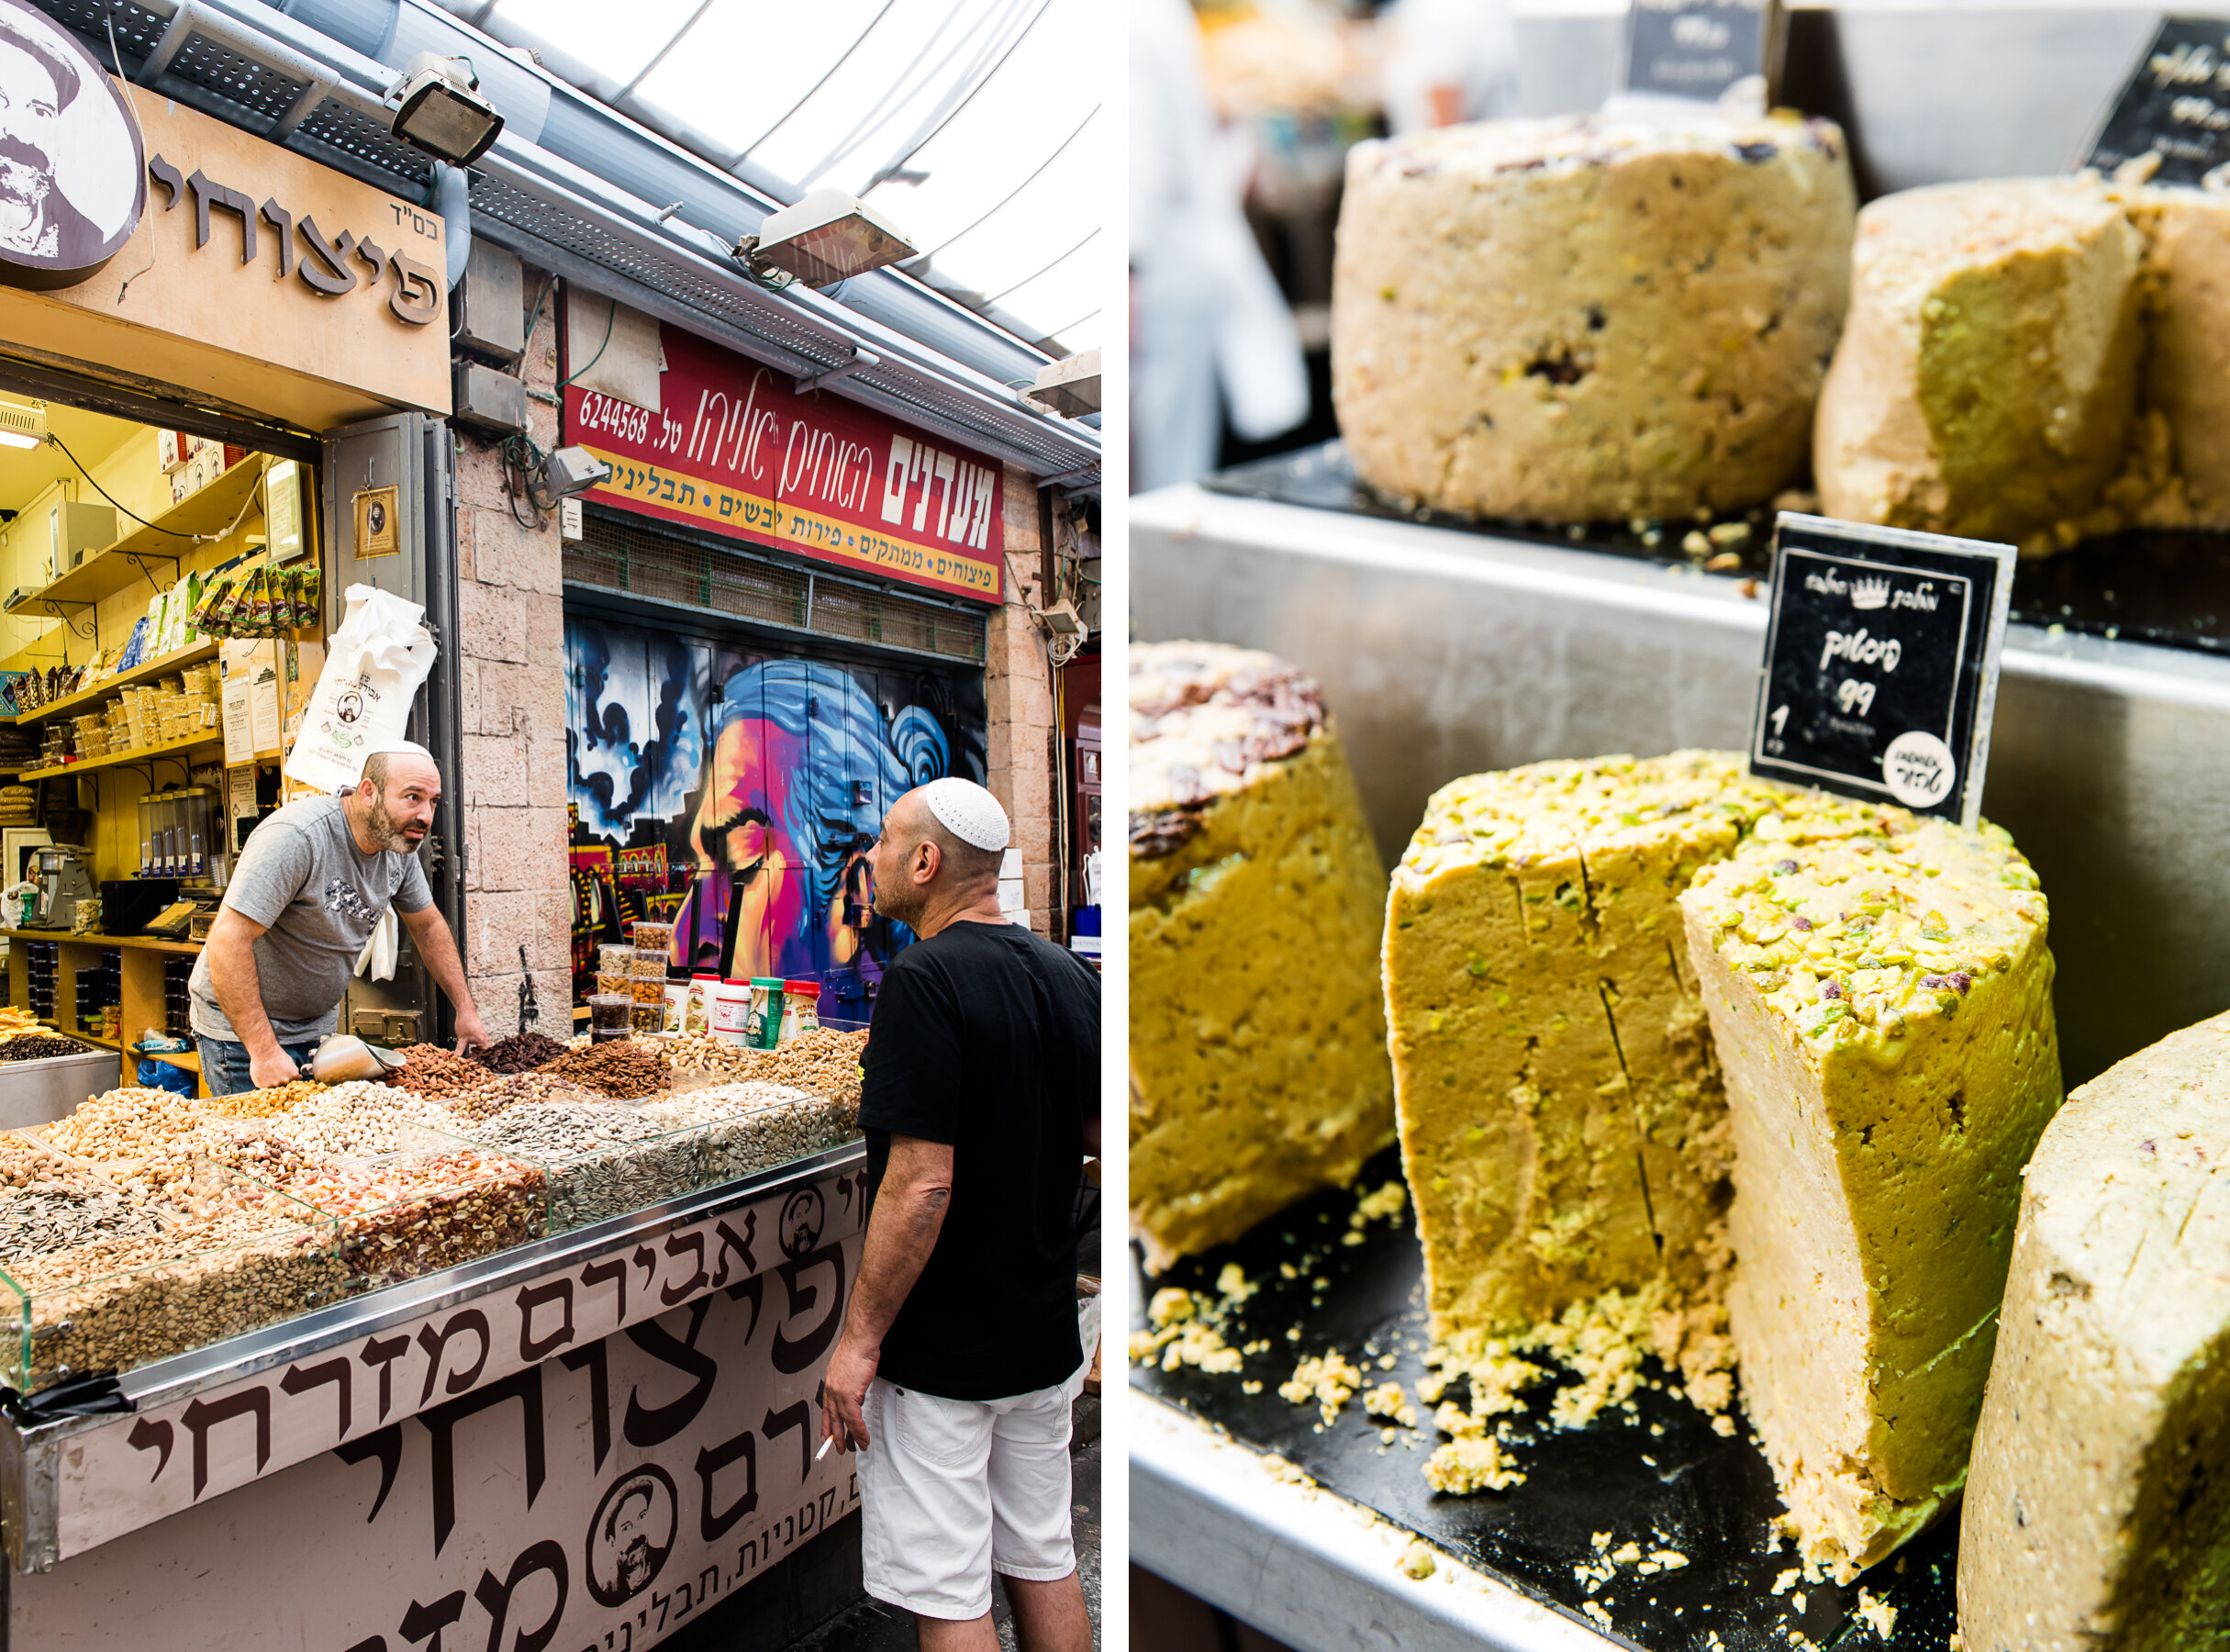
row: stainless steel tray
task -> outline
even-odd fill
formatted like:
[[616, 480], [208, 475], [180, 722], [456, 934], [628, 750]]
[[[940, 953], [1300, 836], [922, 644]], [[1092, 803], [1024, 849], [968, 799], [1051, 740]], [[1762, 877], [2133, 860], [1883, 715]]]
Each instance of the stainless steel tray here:
[[[1781, 1508], [1767, 1462], [1745, 1431], [1723, 1438], [1697, 1410], [1658, 1390], [1637, 1392], [1633, 1416], [1610, 1411], [1585, 1430], [1557, 1431], [1546, 1420], [1556, 1378], [1530, 1392], [1513, 1454], [1528, 1479], [1511, 1490], [1455, 1498], [1433, 1493], [1421, 1472], [1438, 1434], [1424, 1413], [1388, 1446], [1357, 1394], [1326, 1427], [1315, 1405], [1293, 1406], [1276, 1392], [1300, 1356], [1336, 1348], [1366, 1368], [1367, 1381], [1399, 1380], [1413, 1399], [1426, 1335], [1418, 1243], [1406, 1220], [1397, 1233], [1377, 1223], [1361, 1246], [1340, 1244], [1355, 1196], [1335, 1191], [1297, 1206], [1231, 1245], [1158, 1278], [1134, 1279], [1134, 1304], [1172, 1283], [1214, 1294], [1219, 1269], [1235, 1260], [1261, 1285], [1227, 1342], [1268, 1341], [1237, 1376], [1132, 1367], [1132, 1396], [1177, 1407], [1248, 1447], [1282, 1456], [1334, 1495], [1368, 1509], [1504, 1587], [1497, 1594], [1419, 1588], [1388, 1559], [1329, 1571], [1287, 1536], [1310, 1524], [1297, 1487], [1233, 1508], [1227, 1483], [1234, 1471], [1209, 1468], [1211, 1454], [1152, 1423], [1137, 1431], [1159, 1448], [1133, 1457], [1133, 1556], [1168, 1578], [1309, 1651], [1350, 1646], [1345, 1627], [1388, 1602], [1487, 1645], [1531, 1652], [1547, 1618], [1582, 1635], [1661, 1652], [1767, 1652], [1799, 1629], [1816, 1646], [1939, 1652], [1955, 1624], [1956, 1523], [1949, 1520], [1852, 1585], [1775, 1583], [1799, 1563], [1771, 1531]], [[1597, 1533], [1615, 1550], [1627, 1542], [1681, 1554], [1685, 1566], [1643, 1574], [1628, 1564], [1590, 1591], [1576, 1568], [1598, 1564]], [[1237, 1575], [1200, 1534], [1237, 1519], [1262, 1524], [1258, 1566]], [[1855, 1616], [1861, 1588], [1896, 1609], [1895, 1633], [1883, 1643]], [[1358, 1189], [1400, 1174], [1391, 1152], [1366, 1171]], [[1366, 1344], [1396, 1357], [1387, 1370], [1363, 1356]], [[1306, 1257], [1294, 1282], [1281, 1279], [1278, 1263]], [[1583, 1615], [1590, 1602], [1609, 1616], [1607, 1627]], [[1439, 1642], [1401, 1639], [1403, 1652]]]

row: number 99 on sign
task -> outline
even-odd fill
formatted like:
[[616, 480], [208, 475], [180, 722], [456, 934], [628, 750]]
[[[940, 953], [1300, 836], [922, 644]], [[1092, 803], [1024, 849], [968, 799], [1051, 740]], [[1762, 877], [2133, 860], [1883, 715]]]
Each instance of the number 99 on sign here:
[[1877, 685], [1846, 678], [1838, 685], [1836, 693], [1837, 702], [1844, 714], [1863, 717], [1869, 713], [1876, 693]]

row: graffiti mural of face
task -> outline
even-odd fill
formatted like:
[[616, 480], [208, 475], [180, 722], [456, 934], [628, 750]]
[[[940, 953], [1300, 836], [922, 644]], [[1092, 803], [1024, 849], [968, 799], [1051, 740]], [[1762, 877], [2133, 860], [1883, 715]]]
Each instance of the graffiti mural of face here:
[[764, 975], [780, 969], [780, 943], [799, 931], [808, 895], [808, 846], [791, 843], [782, 830], [787, 787], [808, 761], [808, 742], [764, 719], [741, 716], [728, 724], [715, 744], [708, 784], [691, 835], [700, 876], [713, 876], [719, 888], [732, 876], [741, 887], [733, 972]]

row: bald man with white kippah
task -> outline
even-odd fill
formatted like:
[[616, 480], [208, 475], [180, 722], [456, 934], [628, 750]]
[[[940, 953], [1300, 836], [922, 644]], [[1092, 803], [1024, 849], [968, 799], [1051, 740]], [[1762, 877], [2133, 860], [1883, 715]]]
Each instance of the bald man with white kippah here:
[[910, 926], [919, 938], [898, 954], [879, 987], [865, 1057], [861, 1121], [868, 1143], [869, 1218], [862, 1268], [823, 1390], [823, 1427], [841, 1449], [858, 1449], [865, 1584], [869, 1594], [914, 1613], [922, 1652], [997, 1652], [990, 1613], [993, 1573], [1004, 1577], [1021, 1652], [1088, 1652], [1092, 1638], [1072, 1546], [1069, 1465], [1070, 1409], [1087, 1374], [1076, 1320], [1075, 1201], [1083, 1155], [1098, 1151], [1099, 979], [1087, 963], [1004, 919], [997, 888], [1009, 823], [996, 798], [975, 783], [948, 776], [906, 793], [888, 811], [872, 856], [875, 911]]
[[418, 855], [442, 797], [440, 773], [427, 748], [406, 741], [371, 748], [358, 785], [349, 792], [297, 800], [262, 820], [245, 843], [190, 982], [191, 1015], [206, 1084], [212, 1097], [276, 1086], [296, 1077], [320, 1036], [336, 1029], [339, 1007], [357, 958], [391, 906], [434, 979], [452, 1002], [459, 1050], [489, 1043], [467, 986], [455, 939], [434, 902]]

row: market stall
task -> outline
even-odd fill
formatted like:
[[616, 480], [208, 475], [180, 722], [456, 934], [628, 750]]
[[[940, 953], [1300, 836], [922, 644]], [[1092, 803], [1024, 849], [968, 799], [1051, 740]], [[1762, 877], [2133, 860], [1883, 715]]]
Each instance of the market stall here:
[[[106, 260], [71, 285], [0, 268], [0, 329], [16, 343], [0, 367], [0, 418], [11, 433], [0, 468], [0, 772], [7, 1002], [81, 1045], [117, 1053], [126, 1077], [150, 1059], [150, 1078], [192, 1092], [200, 1083], [187, 1018], [186, 982], [241, 843], [262, 818], [323, 787], [295, 760], [328, 650], [359, 583], [419, 607], [439, 602], [446, 529], [427, 491], [448, 459], [433, 434], [450, 404], [440, 218], [399, 212], [392, 196], [203, 116], [160, 101], [137, 115], [75, 43], [53, 30], [52, 50], [80, 66], [84, 98], [107, 100], [114, 128], [82, 123], [72, 165], [114, 172], [119, 230]], [[385, 1043], [429, 1033], [430, 995], [407, 966], [397, 980], [362, 982], [348, 1009]]]

